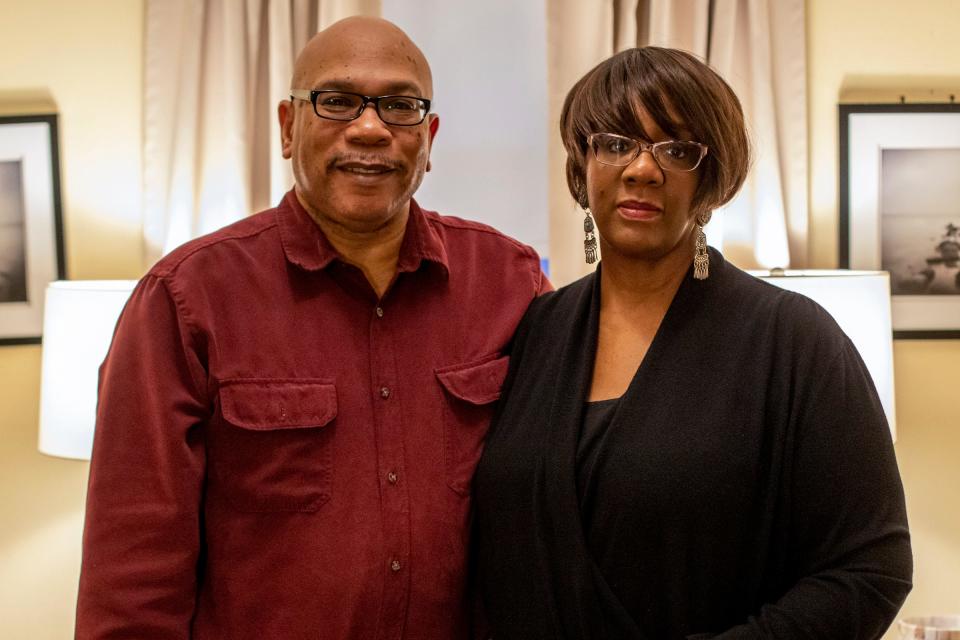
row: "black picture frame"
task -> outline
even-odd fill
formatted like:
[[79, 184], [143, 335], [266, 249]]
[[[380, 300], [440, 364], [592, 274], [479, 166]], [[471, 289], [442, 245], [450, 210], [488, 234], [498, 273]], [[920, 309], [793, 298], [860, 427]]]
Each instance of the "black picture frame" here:
[[60, 171], [58, 118], [56, 114], [0, 116], [0, 346], [31, 344], [41, 344], [42, 338], [43, 308], [46, 285], [53, 280], [66, 278]]
[[[891, 271], [893, 333], [894, 339], [960, 339], [960, 292], [944, 295], [940, 282], [950, 275], [943, 271], [949, 263], [942, 248], [944, 241], [931, 243], [931, 253], [902, 260], [902, 246], [897, 245], [897, 230], [911, 230], [901, 235], [903, 243], [920, 242], [919, 235], [936, 234], [932, 226], [940, 216], [904, 213], [901, 205], [908, 190], [890, 186], [910, 183], [910, 172], [901, 168], [901, 174], [891, 173], [898, 167], [919, 167], [930, 159], [916, 154], [947, 153], [951, 163], [960, 162], [960, 103], [913, 103], [877, 104], [839, 104], [839, 196], [838, 263], [841, 268]], [[931, 179], [911, 184], [913, 194], [933, 199], [941, 191], [954, 189], [934, 173]], [[948, 224], [960, 226], [960, 200], [956, 200], [949, 214], [945, 209], [942, 218], [956, 221]], [[938, 260], [936, 279], [938, 290], [928, 296], [924, 291], [933, 278], [930, 260]], [[958, 271], [955, 282], [960, 283], [960, 264], [953, 263]], [[945, 239], [950, 229], [943, 227]]]

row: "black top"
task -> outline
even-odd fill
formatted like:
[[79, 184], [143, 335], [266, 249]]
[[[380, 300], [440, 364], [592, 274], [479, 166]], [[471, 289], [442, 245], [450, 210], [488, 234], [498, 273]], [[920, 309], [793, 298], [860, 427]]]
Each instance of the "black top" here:
[[577, 447], [576, 466], [577, 485], [582, 517], [589, 520], [589, 515], [594, 507], [591, 489], [596, 486], [597, 480], [594, 472], [603, 468], [609, 447], [605, 447], [604, 440], [620, 398], [608, 399], [584, 403], [583, 419]]
[[886, 420], [870, 378], [853, 345], [824, 310], [810, 300], [743, 274], [711, 249], [710, 278], [701, 282], [685, 277], [645, 357], [609, 423], [585, 491], [585, 504], [603, 505], [581, 514], [577, 480], [579, 433], [595, 355], [599, 310], [599, 273], [535, 300], [516, 334], [503, 397], [474, 480], [479, 571], [486, 609], [495, 640], [578, 639], [598, 638], [666, 640], [696, 637], [852, 640], [878, 638], [893, 619], [910, 588], [912, 563], [902, 490]]

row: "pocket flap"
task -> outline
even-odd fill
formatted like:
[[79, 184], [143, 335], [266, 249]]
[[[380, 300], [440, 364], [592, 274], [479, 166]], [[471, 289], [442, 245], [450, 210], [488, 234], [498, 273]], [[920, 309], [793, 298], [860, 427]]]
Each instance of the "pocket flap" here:
[[509, 356], [495, 357], [488, 357], [481, 360], [435, 370], [438, 379], [447, 391], [454, 396], [471, 404], [481, 405], [493, 402], [500, 397], [502, 386], [507, 373], [509, 362]]
[[329, 423], [337, 414], [337, 398], [335, 385], [329, 382], [313, 380], [282, 380], [247, 379], [223, 382], [219, 394], [224, 419], [236, 426], [251, 430], [271, 430], [321, 427]]

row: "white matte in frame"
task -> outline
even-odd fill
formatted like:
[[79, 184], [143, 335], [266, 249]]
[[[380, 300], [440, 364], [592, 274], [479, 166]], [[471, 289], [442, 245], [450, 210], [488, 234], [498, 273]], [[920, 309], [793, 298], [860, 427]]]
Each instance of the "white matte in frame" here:
[[[881, 166], [882, 154], [885, 149], [945, 149], [960, 148], [960, 113], [892, 112], [859, 112], [850, 114], [848, 122], [849, 218], [850, 240], [848, 265], [856, 270], [881, 267]], [[891, 303], [893, 323], [899, 330], [931, 331], [955, 329], [960, 323], [960, 309], [955, 296], [933, 295], [897, 295]]]
[[3, 303], [5, 338], [35, 337], [43, 316], [43, 304], [37, 304], [42, 298], [45, 285], [57, 277], [56, 222], [51, 151], [51, 126], [46, 122], [23, 122], [3, 125], [0, 141], [0, 162], [21, 162], [23, 196], [25, 248], [27, 281], [27, 302]]

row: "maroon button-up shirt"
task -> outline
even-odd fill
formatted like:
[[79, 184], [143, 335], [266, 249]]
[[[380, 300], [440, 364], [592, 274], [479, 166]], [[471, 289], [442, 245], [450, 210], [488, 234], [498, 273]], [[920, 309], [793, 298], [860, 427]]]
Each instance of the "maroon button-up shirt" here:
[[504, 349], [529, 302], [546, 286], [535, 251], [482, 225], [425, 211], [413, 203], [399, 258], [398, 277], [380, 300], [357, 268], [342, 262], [291, 191], [281, 205], [189, 243], [162, 259], [138, 285], [122, 316], [102, 372], [88, 500], [77, 621], [77, 638], [314, 639], [460, 638], [467, 635], [468, 609], [465, 582], [471, 478], [507, 366]]

